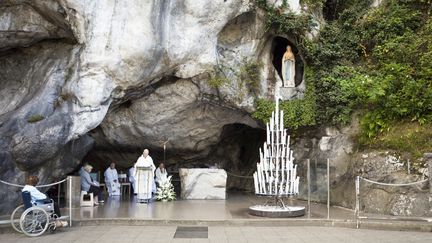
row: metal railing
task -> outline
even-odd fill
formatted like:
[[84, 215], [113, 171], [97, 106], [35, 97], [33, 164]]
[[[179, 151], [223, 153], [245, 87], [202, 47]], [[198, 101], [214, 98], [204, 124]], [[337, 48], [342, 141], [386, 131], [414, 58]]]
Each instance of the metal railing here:
[[386, 186], [399, 187], [407, 186], [411, 186], [424, 183], [429, 181], [428, 179], [424, 179], [419, 181], [406, 183], [386, 183], [375, 181], [359, 176], [357, 176], [355, 180], [355, 198], [356, 202], [355, 207], [355, 211], [354, 211], [356, 219], [356, 228], [359, 228], [360, 220], [362, 218], [368, 218], [360, 216], [360, 209], [361, 205], [360, 196], [360, 188], [361, 190], [360, 184], [361, 180], [365, 181], [366, 182], [378, 185]]
[[[59, 189], [61, 184], [69, 180], [69, 186], [68, 190], [69, 196], [69, 225], [71, 228], [72, 224], [72, 187], [71, 178], [73, 177], [68, 177], [64, 179], [63, 180], [48, 184], [43, 185], [39, 185], [35, 186], [38, 188], [51, 187], [57, 185], [59, 185]], [[6, 181], [0, 180], [0, 183], [10, 186], [23, 188], [26, 185], [21, 185], [13, 183], [8, 182]], [[59, 196], [58, 198], [58, 203], [59, 201]], [[60, 193], [60, 190], [57, 192]]]

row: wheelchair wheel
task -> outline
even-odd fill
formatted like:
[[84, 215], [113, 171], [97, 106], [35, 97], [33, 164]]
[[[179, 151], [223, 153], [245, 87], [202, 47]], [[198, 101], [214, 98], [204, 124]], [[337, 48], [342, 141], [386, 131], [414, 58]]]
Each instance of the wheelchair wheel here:
[[20, 218], [25, 209], [24, 206], [25, 205], [21, 205], [14, 209], [14, 210], [11, 215], [11, 224], [14, 230], [15, 230], [20, 233], [22, 233], [22, 231], [20, 225]]
[[20, 225], [22, 232], [28, 236], [39, 236], [43, 234], [47, 229], [50, 223], [49, 220], [49, 216], [47, 212], [43, 209], [39, 207], [35, 206], [36, 207], [27, 208], [29, 209], [25, 210], [21, 216], [20, 221]]

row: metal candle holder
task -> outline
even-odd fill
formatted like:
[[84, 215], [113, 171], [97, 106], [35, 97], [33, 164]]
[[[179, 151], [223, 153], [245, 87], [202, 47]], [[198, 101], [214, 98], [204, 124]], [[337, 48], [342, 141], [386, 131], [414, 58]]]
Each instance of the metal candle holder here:
[[[283, 110], [279, 110], [279, 99], [276, 99], [276, 110], [272, 112], [270, 123], [266, 123], [266, 142], [264, 142], [263, 148], [259, 150], [260, 160], [257, 164], [257, 171], [253, 174], [255, 194], [259, 196], [265, 196], [273, 198], [267, 201], [264, 205], [258, 205], [250, 208], [250, 212], [255, 215], [273, 217], [271, 213], [276, 211], [276, 217], [286, 217], [299, 216], [304, 214], [304, 207], [292, 207], [284, 205], [283, 198], [299, 195], [299, 178], [297, 175], [297, 166], [294, 162], [293, 152], [290, 148], [290, 137], [284, 127], [284, 117]], [[293, 214], [293, 210], [301, 210]]]

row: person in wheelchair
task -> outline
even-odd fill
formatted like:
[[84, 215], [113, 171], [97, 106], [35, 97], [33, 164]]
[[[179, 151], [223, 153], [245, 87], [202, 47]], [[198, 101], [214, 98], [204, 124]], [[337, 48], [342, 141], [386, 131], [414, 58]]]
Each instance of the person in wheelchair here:
[[56, 202], [47, 197], [47, 195], [41, 192], [35, 187], [39, 181], [38, 177], [36, 176], [29, 176], [26, 181], [26, 184], [22, 190], [22, 192], [29, 192], [31, 197], [31, 203], [34, 205], [41, 205], [51, 203], [55, 204], [54, 205], [54, 213], [57, 217], [56, 222], [56, 227], [65, 227], [69, 224], [65, 221], [62, 221], [57, 218], [61, 218], [61, 214], [59, 208]]

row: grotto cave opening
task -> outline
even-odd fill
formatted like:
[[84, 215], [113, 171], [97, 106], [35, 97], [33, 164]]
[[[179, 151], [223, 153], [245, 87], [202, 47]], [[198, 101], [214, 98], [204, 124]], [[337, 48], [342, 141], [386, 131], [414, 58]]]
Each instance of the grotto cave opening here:
[[235, 123], [225, 125], [222, 130], [219, 141], [209, 156], [210, 160], [220, 163], [220, 167], [226, 170], [228, 174], [227, 189], [233, 191], [233, 190], [252, 191], [253, 189], [253, 180], [250, 178], [255, 170], [256, 164], [259, 160], [259, 149], [264, 143], [266, 134], [264, 129], [253, 128], [244, 124]]
[[[253, 181], [250, 177], [253, 173], [255, 169], [255, 165], [259, 160], [259, 149], [265, 140], [265, 130], [258, 128], [253, 128], [244, 124], [238, 123], [224, 125], [219, 136], [218, 142], [214, 145], [201, 151], [192, 151], [176, 150], [171, 148], [167, 143], [165, 154], [164, 153], [162, 142], [160, 147], [149, 147], [151, 157], [152, 157], [156, 166], [161, 162], [165, 161], [168, 173], [173, 175], [173, 182], [176, 192], [180, 193], [180, 180], [178, 172], [178, 168], [208, 168], [217, 164], [219, 168], [225, 169], [228, 173], [227, 186], [227, 190], [234, 191], [252, 191], [253, 187]], [[134, 164], [142, 152], [143, 148], [118, 144], [111, 144], [104, 136], [103, 130], [99, 127], [89, 133], [95, 141], [94, 146], [84, 158], [81, 162], [87, 162], [93, 165], [95, 171], [100, 175], [99, 179], [103, 182], [103, 173], [109, 166], [111, 162], [115, 162], [118, 172], [126, 173], [129, 168]], [[77, 173], [79, 167], [73, 172]]]

